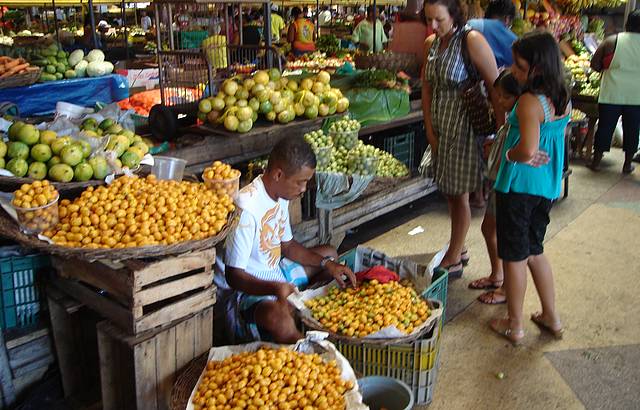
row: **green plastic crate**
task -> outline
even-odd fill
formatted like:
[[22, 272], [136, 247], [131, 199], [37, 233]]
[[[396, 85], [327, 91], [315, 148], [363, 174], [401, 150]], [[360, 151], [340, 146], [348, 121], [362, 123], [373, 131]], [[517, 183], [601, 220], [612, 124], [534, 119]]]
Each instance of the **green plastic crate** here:
[[38, 273], [51, 267], [49, 257], [42, 255], [31, 255], [18, 257], [9, 257], [0, 259], [0, 284], [1, 288], [0, 299], [2, 310], [0, 317], [0, 328], [7, 329], [27, 326], [36, 322], [41, 308], [41, 298], [36, 283]]
[[[432, 330], [419, 339], [408, 343], [391, 344], [385, 346], [365, 343], [351, 344], [334, 341], [336, 346], [349, 362], [358, 376], [387, 376], [403, 381], [412, 390], [416, 405], [426, 405], [432, 401], [439, 365], [440, 336], [442, 332], [446, 307], [448, 280], [448, 273], [437, 276], [421, 295], [429, 299], [434, 299], [442, 303], [443, 314], [434, 325]], [[417, 272], [426, 272], [426, 267], [400, 258], [391, 258], [377, 251], [361, 246], [340, 255], [340, 262], [344, 263], [354, 271], [358, 271], [376, 265], [381, 265], [398, 272], [404, 269], [417, 269]]]
[[386, 137], [384, 138], [383, 145], [384, 150], [388, 152], [401, 162], [405, 164], [410, 170], [413, 169], [415, 157], [414, 153], [415, 143], [415, 131], [412, 131], [398, 135]]
[[198, 49], [201, 47], [202, 43], [208, 36], [208, 31], [188, 31], [179, 33], [180, 39], [180, 49]]

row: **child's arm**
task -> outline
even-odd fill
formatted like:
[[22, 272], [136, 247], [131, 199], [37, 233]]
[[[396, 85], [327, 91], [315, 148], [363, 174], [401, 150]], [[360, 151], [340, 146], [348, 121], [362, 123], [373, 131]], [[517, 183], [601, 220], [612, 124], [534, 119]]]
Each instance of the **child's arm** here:
[[[520, 97], [516, 110], [520, 131], [520, 139], [517, 145], [507, 151], [506, 156], [507, 160], [515, 162], [527, 163], [534, 166], [542, 165], [548, 161], [548, 156], [539, 150], [540, 132], [540, 125], [544, 119], [544, 112], [540, 103], [536, 97], [529, 92]], [[543, 160], [546, 155], [546, 161]], [[542, 160], [542, 163], [537, 163]]]

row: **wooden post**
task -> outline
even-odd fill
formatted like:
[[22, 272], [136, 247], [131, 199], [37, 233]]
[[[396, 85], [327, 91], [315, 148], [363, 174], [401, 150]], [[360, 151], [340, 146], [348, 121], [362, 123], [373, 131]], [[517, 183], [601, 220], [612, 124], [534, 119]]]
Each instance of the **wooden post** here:
[[2, 396], [2, 401], [3, 407], [7, 408], [12, 407], [16, 399], [15, 394], [6, 347], [5, 348], [4, 332], [0, 329], [0, 385]]

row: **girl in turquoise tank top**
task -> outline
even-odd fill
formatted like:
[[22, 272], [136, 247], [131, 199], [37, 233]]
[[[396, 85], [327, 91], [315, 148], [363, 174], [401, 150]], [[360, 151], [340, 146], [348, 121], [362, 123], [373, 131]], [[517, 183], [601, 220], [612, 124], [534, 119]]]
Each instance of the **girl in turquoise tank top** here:
[[524, 336], [523, 306], [527, 279], [527, 265], [530, 270], [540, 297], [542, 311], [531, 316], [531, 320], [541, 328], [559, 338], [562, 334], [562, 326], [555, 308], [555, 296], [553, 276], [550, 264], [543, 252], [543, 243], [552, 203], [560, 194], [564, 156], [564, 133], [570, 117], [569, 92], [564, 81], [560, 50], [553, 36], [545, 32], [533, 32], [516, 41], [513, 46], [514, 64], [511, 68], [512, 74], [525, 91], [509, 116], [510, 130], [505, 141], [501, 163], [496, 180], [496, 212], [498, 253], [504, 264], [505, 278], [504, 287], [507, 298], [508, 318], [494, 319], [490, 328], [517, 345]]

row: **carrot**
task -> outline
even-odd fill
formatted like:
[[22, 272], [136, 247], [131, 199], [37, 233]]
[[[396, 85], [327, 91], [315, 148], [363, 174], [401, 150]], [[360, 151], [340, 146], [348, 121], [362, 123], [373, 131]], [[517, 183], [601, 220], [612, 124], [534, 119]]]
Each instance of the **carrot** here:
[[3, 64], [4, 64], [12, 60], [10, 57], [4, 56], [0, 56], [0, 63]]
[[14, 66], [10, 69], [0, 76], [0, 78], [6, 78], [18, 73], [22, 70], [27, 68], [30, 65], [27, 63], [23, 64]]

